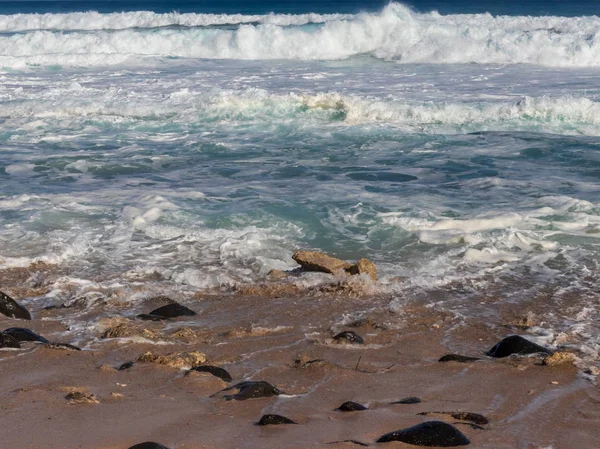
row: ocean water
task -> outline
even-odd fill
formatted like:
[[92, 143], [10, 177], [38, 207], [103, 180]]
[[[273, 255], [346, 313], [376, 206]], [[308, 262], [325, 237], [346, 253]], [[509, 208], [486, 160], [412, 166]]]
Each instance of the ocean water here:
[[[468, 314], [478, 297], [492, 290], [515, 302], [537, 298], [550, 304], [543, 335], [570, 333], [572, 342], [596, 360], [598, 348], [598, 263], [600, 236], [600, 20], [597, 2], [415, 2], [411, 4], [347, 1], [250, 4], [233, 0], [219, 3], [187, 2], [16, 1], [0, 3], [0, 268], [23, 267], [39, 261], [63, 266], [82, 295], [153, 278], [156, 292], [190, 293], [206, 289], [226, 290], [262, 280], [271, 269], [293, 269], [292, 253], [301, 248], [320, 250], [344, 259], [372, 258], [380, 270], [379, 292], [393, 296], [390, 308], [399, 308], [407, 295], [459, 287], [464, 294], [449, 306]], [[49, 295], [31, 300], [49, 303], [62, 300], [58, 283]]]

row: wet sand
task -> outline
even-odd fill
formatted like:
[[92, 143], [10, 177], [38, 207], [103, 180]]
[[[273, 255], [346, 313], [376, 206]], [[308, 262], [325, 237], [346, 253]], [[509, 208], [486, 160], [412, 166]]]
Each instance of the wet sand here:
[[[465, 411], [483, 414], [490, 422], [483, 430], [457, 423], [457, 427], [471, 440], [471, 447], [496, 449], [513, 448], [594, 448], [600, 435], [600, 392], [574, 365], [542, 366], [537, 357], [480, 360], [469, 364], [438, 362], [439, 357], [452, 352], [478, 357], [507, 334], [520, 333], [502, 326], [524, 311], [499, 306], [494, 321], [460, 320], [451, 312], [430, 305], [425, 298], [404, 298], [404, 307], [390, 309], [391, 297], [354, 294], [348, 290], [286, 293], [284, 289], [253, 289], [227, 294], [200, 294], [183, 302], [199, 315], [158, 322], [123, 319], [164, 304], [164, 297], [135, 306], [116, 300], [87, 308], [81, 305], [45, 310], [32, 299], [25, 301], [34, 318], [31, 322], [0, 317], [0, 328], [27, 327], [52, 340], [83, 345], [83, 351], [54, 350], [35, 343], [23, 344], [23, 350], [0, 350], [3, 447], [35, 449], [64, 449], [68, 448], [121, 449], [145, 441], [157, 441], [172, 449], [213, 448], [345, 448], [362, 447], [345, 439], [379, 447], [416, 447], [400, 443], [374, 443], [380, 435], [430, 420], [459, 421], [447, 416], [422, 416], [417, 413]], [[231, 384], [204, 372], [185, 376], [186, 370], [138, 361], [128, 370], [118, 371], [114, 368], [148, 351], [158, 354], [196, 350], [206, 354], [206, 364], [222, 366], [233, 375]], [[266, 380], [286, 394], [277, 397], [227, 401], [213, 394], [242, 380]], [[100, 338], [110, 327], [123, 322], [149, 337]], [[297, 421], [297, 425], [260, 426], [253, 425], [266, 413], [276, 413]], [[336, 344], [331, 337], [342, 330], [351, 330], [364, 337], [365, 345]], [[64, 396], [75, 391], [93, 394], [98, 403], [71, 404]], [[354, 401], [369, 407], [366, 411], [344, 413], [334, 410], [345, 401]], [[421, 404], [390, 404], [408, 396], [420, 397]], [[1, 288], [14, 297], [21, 291], [16, 283]], [[86, 331], [75, 332], [83, 322]]]

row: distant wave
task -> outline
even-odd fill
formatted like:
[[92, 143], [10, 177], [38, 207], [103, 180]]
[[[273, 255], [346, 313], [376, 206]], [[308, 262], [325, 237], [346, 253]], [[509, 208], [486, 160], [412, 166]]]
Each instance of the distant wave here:
[[400, 4], [392, 3], [378, 13], [364, 13], [356, 15], [319, 15], [315, 14], [250, 16], [238, 15], [158, 14], [147, 12], [110, 14], [86, 13], [0, 16], [0, 67], [23, 67], [30, 65], [102, 66], [157, 58], [186, 58], [264, 60], [336, 60], [366, 54], [380, 59], [405, 63], [473, 63], [490, 64], [519, 63], [569, 67], [600, 66], [600, 17], [494, 17], [488, 14], [470, 15], [442, 15], [435, 13], [419, 14]]

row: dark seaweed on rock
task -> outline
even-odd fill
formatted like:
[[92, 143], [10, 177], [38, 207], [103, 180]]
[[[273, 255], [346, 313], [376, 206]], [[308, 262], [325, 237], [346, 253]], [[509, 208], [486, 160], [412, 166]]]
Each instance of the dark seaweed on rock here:
[[186, 307], [180, 304], [173, 302], [173, 303], [160, 307], [152, 311], [147, 314], [138, 315], [138, 319], [139, 318], [146, 320], [151, 320], [156, 321], [164, 319], [180, 317], [181, 316], [193, 316], [197, 315], [197, 313]]
[[19, 341], [10, 335], [1, 333], [0, 336], [0, 348], [20, 348], [21, 346]]
[[523, 355], [539, 353], [553, 354], [552, 351], [517, 335], [513, 335], [503, 339], [488, 351], [486, 355], [497, 358], [502, 358], [507, 357], [513, 354], [519, 354]]
[[199, 366], [192, 367], [188, 373], [192, 371], [202, 372], [206, 372], [211, 374], [221, 379], [226, 382], [232, 382], [232, 376], [224, 369], [220, 367], [209, 365], [197, 365]]
[[420, 403], [422, 402], [420, 398], [416, 397], [406, 397], [408, 398], [404, 398], [398, 401], [393, 402], [390, 404], [415, 404]]
[[20, 328], [14, 327], [16, 328], [10, 328], [3, 331], [3, 334], [9, 335], [14, 338], [21, 342], [31, 341], [33, 342], [50, 343], [47, 339], [43, 337], [29, 329], [24, 328]]
[[368, 410], [367, 407], [366, 407], [361, 404], [352, 401], [349, 401], [345, 402], [336, 409], [334, 410], [346, 412], [357, 411], [361, 411]]
[[354, 332], [352, 331], [344, 331], [334, 336], [333, 339], [337, 342], [341, 342], [353, 344], [364, 344], [364, 342], [363, 338]]
[[49, 343], [44, 346], [54, 349], [70, 350], [75, 351], [81, 351], [81, 349], [73, 345], [66, 343]]
[[127, 370], [127, 369], [131, 368], [134, 364], [134, 362], [133, 361], [129, 361], [120, 365], [117, 369], [119, 371]]
[[290, 419], [284, 416], [275, 414], [264, 414], [261, 418], [255, 425], [262, 426], [268, 425], [291, 424], [298, 424]]
[[480, 414], [469, 412], [441, 412], [435, 411], [431, 412], [422, 412], [417, 414], [426, 416], [429, 415], [446, 415], [458, 420], [467, 421], [480, 425], [484, 425], [489, 424], [489, 420], [487, 418]]
[[140, 443], [130, 447], [130, 448], [127, 449], [170, 449], [165, 446], [161, 444], [153, 442], [143, 442], [145, 443]]
[[277, 396], [281, 394], [280, 390], [265, 381], [244, 381], [221, 391], [228, 391], [236, 389], [239, 390], [236, 394], [223, 396], [225, 400], [245, 400], [255, 398], [268, 397]]
[[28, 320], [31, 320], [31, 314], [24, 307], [20, 305], [14, 300], [3, 292], [0, 292], [0, 313], [1, 313], [11, 318], [16, 318]]
[[480, 360], [480, 358], [465, 356], [457, 354], [448, 354], [443, 356], [437, 361], [440, 362], [453, 362], [466, 363], [473, 362], [479, 360]]
[[455, 427], [447, 423], [440, 421], [428, 421], [408, 428], [388, 433], [380, 437], [376, 442], [381, 443], [394, 441], [398, 441], [414, 445], [432, 447], [450, 447], [470, 444], [470, 440]]

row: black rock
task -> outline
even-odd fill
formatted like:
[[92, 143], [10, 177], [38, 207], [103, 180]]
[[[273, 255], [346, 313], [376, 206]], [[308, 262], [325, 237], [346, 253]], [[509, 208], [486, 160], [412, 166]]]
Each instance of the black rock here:
[[192, 367], [189, 371], [207, 372], [215, 376], [220, 378], [226, 382], [231, 382], [232, 378], [230, 374], [224, 369], [220, 367], [208, 365], [197, 365], [199, 366]]
[[134, 365], [134, 363], [133, 361], [129, 361], [120, 365], [117, 369], [119, 371], [126, 370], [130, 368]]
[[43, 337], [29, 329], [23, 328], [10, 328], [3, 331], [3, 334], [9, 335], [21, 342], [30, 341], [34, 342], [49, 343], [47, 339]]
[[165, 319], [178, 317], [183, 316], [193, 316], [197, 315], [197, 313], [186, 307], [180, 304], [173, 302], [173, 303], [163, 306], [152, 311], [147, 314], [138, 315], [139, 318], [143, 319], [147, 319], [154, 320], [154, 317], [159, 317], [159, 319]]
[[352, 331], [344, 331], [332, 337], [334, 340], [341, 343], [342, 342], [353, 344], [364, 344], [364, 342], [363, 338], [354, 332]]
[[281, 394], [280, 390], [265, 381], [244, 381], [221, 391], [228, 391], [238, 389], [238, 393], [224, 396], [225, 400], [245, 400], [255, 398], [268, 397], [277, 396]]
[[13, 337], [7, 334], [1, 333], [0, 334], [0, 348], [20, 348], [21, 346], [19, 341]]
[[437, 361], [440, 362], [453, 362], [466, 363], [473, 362], [479, 360], [480, 360], [480, 358], [465, 356], [457, 354], [448, 354], [443, 356]]
[[151, 321], [161, 321], [167, 319], [164, 317], [155, 315], [147, 314], [139, 314], [135, 317], [142, 320]]
[[554, 354], [552, 351], [517, 335], [513, 335], [503, 339], [487, 352], [485, 354], [491, 357], [501, 358], [509, 356], [513, 354], [520, 354], [524, 355], [538, 353]]
[[47, 347], [54, 349], [70, 350], [75, 351], [81, 351], [81, 349], [73, 345], [66, 343], [55, 343], [51, 342], [44, 345]]
[[367, 410], [369, 409], [361, 404], [352, 401], [348, 401], [346, 402], [345, 402], [336, 409], [335, 410], [346, 412], [357, 411], [362, 411]]
[[404, 398], [398, 401], [393, 402], [390, 404], [415, 404], [420, 403], [422, 402], [420, 398], [416, 397], [406, 397], [408, 398]]
[[289, 424], [297, 424], [297, 423], [288, 418], [281, 415], [273, 414], [267, 414], [262, 416], [260, 420], [255, 425], [262, 426], [268, 425]]
[[428, 421], [408, 428], [388, 433], [380, 437], [377, 441], [377, 443], [396, 441], [400, 441], [409, 444], [421, 446], [448, 447], [466, 445], [470, 444], [470, 440], [455, 427], [447, 423], [439, 421]]
[[161, 444], [153, 442], [143, 442], [145, 443], [140, 443], [130, 447], [130, 448], [127, 449], [170, 449], [165, 446]]
[[489, 424], [489, 420], [484, 416], [480, 414], [469, 412], [422, 412], [417, 415], [446, 415], [458, 420], [467, 421], [480, 425], [484, 425]]
[[20, 305], [14, 300], [10, 297], [2, 292], [0, 292], [0, 313], [1, 313], [11, 318], [16, 318], [28, 320], [31, 320], [31, 314], [24, 307]]

